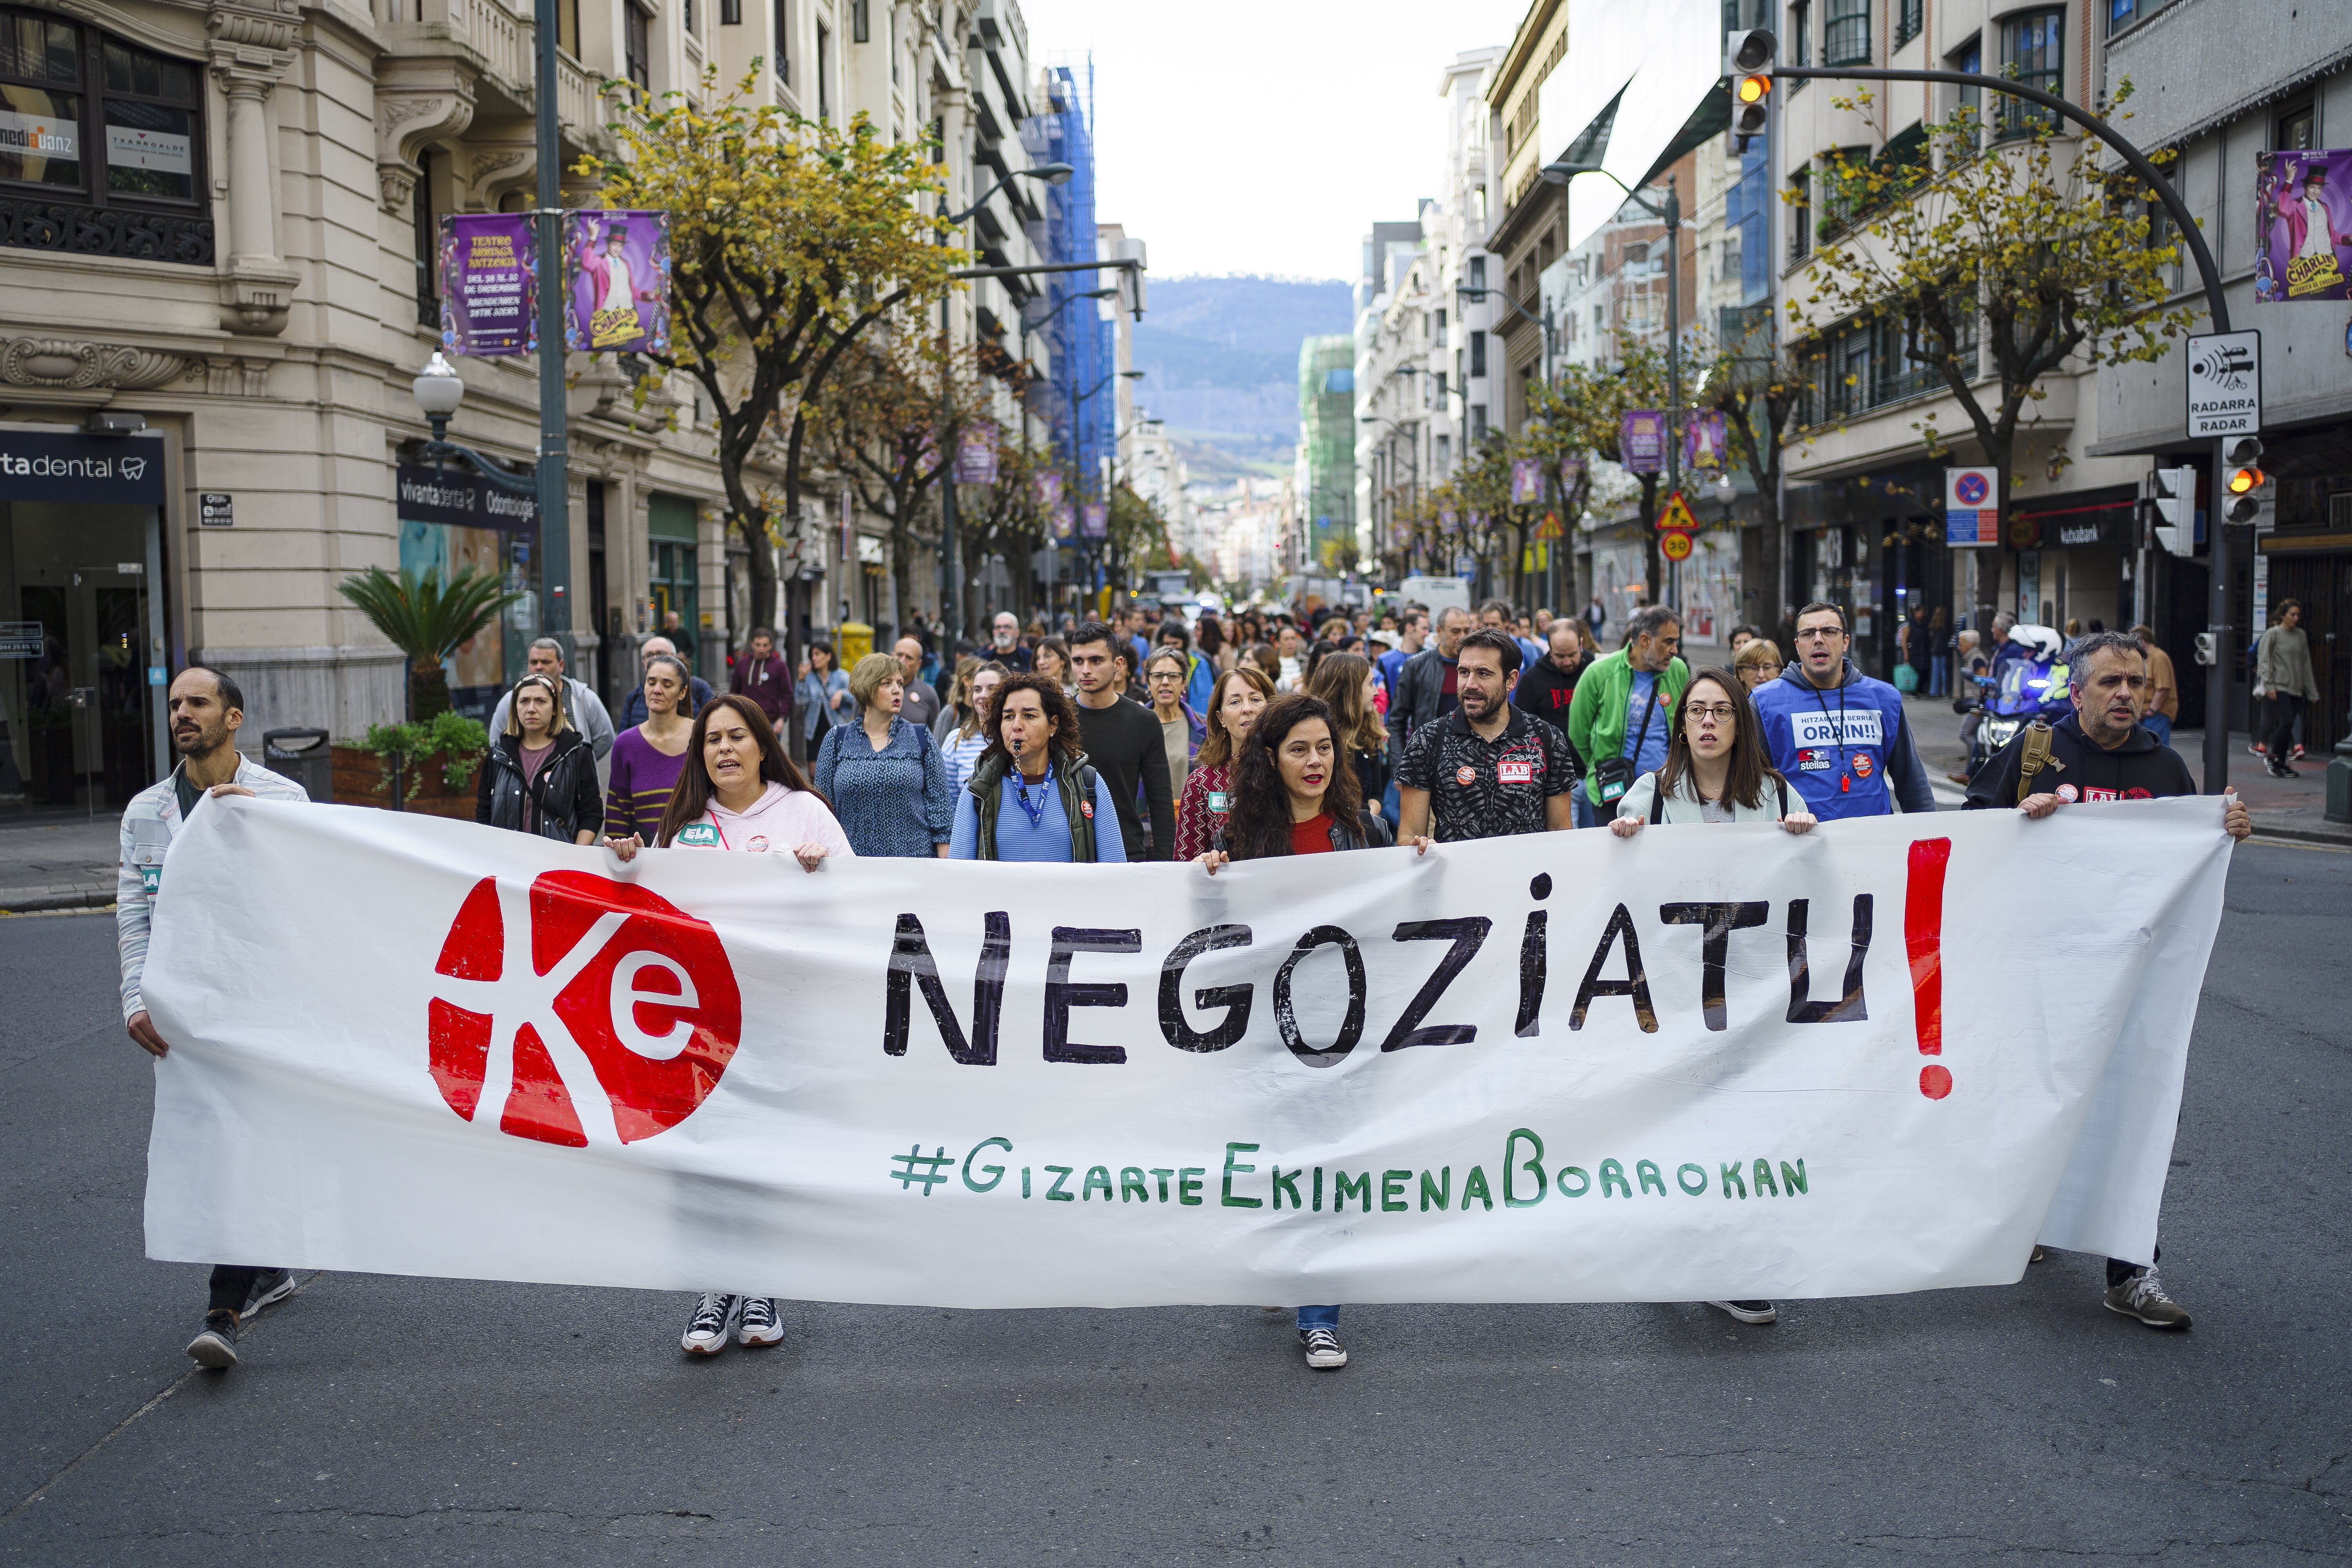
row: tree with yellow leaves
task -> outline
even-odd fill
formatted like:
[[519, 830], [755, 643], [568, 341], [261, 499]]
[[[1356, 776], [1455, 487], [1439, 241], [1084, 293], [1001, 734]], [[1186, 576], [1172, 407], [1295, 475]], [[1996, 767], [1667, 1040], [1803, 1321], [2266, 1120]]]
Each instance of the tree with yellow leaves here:
[[[720, 99], [715, 68], [703, 76], [704, 108], [675, 91], [640, 121], [614, 126], [623, 153], [612, 163], [583, 162], [579, 172], [602, 177], [602, 205], [667, 212], [671, 233], [673, 351], [654, 363], [696, 380], [713, 406], [729, 524], [748, 545], [753, 624], [776, 622], [776, 584], [769, 547], [798, 529], [808, 414], [842, 354], [869, 328], [903, 308], [909, 313], [941, 295], [963, 253], [939, 242], [925, 208], [942, 188], [929, 142], [888, 142], [861, 112], [844, 125], [810, 120], [754, 100], [761, 62]], [[785, 444], [782, 507], [744, 473], [763, 437], [781, 433]]]

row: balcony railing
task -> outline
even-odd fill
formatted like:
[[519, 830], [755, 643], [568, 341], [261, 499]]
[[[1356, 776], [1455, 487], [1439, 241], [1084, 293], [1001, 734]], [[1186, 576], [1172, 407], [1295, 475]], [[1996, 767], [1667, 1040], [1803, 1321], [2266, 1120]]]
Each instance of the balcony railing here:
[[[445, 37], [473, 50], [507, 95], [528, 107], [536, 92], [535, 19], [498, 0], [376, 0], [378, 16], [392, 40], [410, 44], [405, 53], [430, 52], [431, 42]], [[559, 51], [557, 107], [560, 122], [586, 136], [601, 131], [608, 123], [639, 112], [621, 93], [608, 98], [599, 91], [599, 79], [568, 54]]]

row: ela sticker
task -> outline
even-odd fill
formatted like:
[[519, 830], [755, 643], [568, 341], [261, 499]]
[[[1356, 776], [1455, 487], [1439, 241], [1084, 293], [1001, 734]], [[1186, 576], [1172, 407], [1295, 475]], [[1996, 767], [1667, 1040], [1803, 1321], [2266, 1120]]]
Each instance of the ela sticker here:
[[676, 841], [680, 847], [718, 847], [719, 837], [715, 826], [708, 823], [698, 823], [688, 826], [681, 830]]

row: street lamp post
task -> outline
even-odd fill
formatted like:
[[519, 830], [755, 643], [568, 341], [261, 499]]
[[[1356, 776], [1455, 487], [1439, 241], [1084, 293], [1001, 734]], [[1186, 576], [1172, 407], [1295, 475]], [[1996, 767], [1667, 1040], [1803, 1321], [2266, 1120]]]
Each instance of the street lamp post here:
[[[1076, 300], [1099, 300], [1117, 296], [1118, 289], [1114, 286], [1068, 294], [1033, 320], [1025, 309], [1022, 311], [1020, 331], [1020, 362], [1024, 368], [1028, 363], [1028, 342], [1031, 336], [1047, 325], [1065, 308]], [[1052, 536], [1050, 518], [1044, 531], [1044, 553], [1046, 561], [1045, 584], [1049, 627], [1059, 612], [1056, 595], [1060, 542]], [[1024, 390], [1023, 400], [1024, 447], [1027, 449], [1029, 408]]]
[[[1409, 470], [1412, 476], [1412, 505], [1417, 509], [1421, 479], [1418, 461], [1418, 437], [1413, 424], [1390, 417], [1367, 415], [1360, 416], [1360, 422], [1366, 424], [1385, 424], [1394, 430], [1404, 434]], [[1392, 508], [1389, 525], [1393, 528]]]
[[558, 637], [569, 666], [572, 650], [568, 587], [571, 560], [568, 516], [568, 405], [566, 332], [571, 289], [563, 283], [560, 100], [559, 0], [536, 0], [534, 118], [536, 148], [538, 356], [541, 432], [535, 471], [539, 507], [538, 570], [542, 589], [541, 634]]
[[[1117, 379], [1135, 380], [1142, 378], [1146, 372], [1130, 370], [1123, 372], [1116, 371], [1108, 374], [1093, 387], [1082, 394], [1077, 391], [1074, 381], [1070, 383], [1070, 420], [1071, 438], [1074, 448], [1078, 445], [1077, 426], [1078, 411], [1082, 403], [1097, 395]], [[1082, 547], [1092, 559], [1098, 571], [1105, 556], [1102, 550]], [[1074, 449], [1072, 471], [1074, 480], [1083, 477], [1077, 466], [1078, 455]], [[1111, 498], [1107, 486], [1104, 497], [1107, 532], [1108, 509]]]
[[463, 402], [465, 384], [439, 349], [435, 351], [412, 382], [412, 391], [421, 411], [425, 415], [432, 433], [421, 452], [425, 460], [439, 468], [452, 458], [460, 460], [494, 484], [515, 493], [530, 494], [538, 490], [539, 479], [518, 477], [498, 460], [446, 439], [446, 426]]

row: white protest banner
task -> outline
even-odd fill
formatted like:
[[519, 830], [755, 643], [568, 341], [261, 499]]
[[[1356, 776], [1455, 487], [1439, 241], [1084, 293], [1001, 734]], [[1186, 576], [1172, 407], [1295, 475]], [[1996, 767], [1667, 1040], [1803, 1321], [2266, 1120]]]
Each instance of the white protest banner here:
[[143, 993], [163, 1037], [147, 1195], [148, 1250], [162, 1258], [974, 1307], [1413, 1300], [1673, 1300], [1842, 1296], [2015, 1280], [2033, 1241], [2144, 1260], [2151, 1252], [2191, 1025], [2229, 862], [2218, 799], [2073, 806], [2041, 823], [2004, 811], [1836, 822], [1801, 837], [1765, 825], [1653, 828], [1629, 842], [1595, 831], [1242, 864], [1212, 879], [1190, 864], [1108, 868], [858, 859], [804, 873], [789, 856], [677, 848], [621, 866], [605, 852], [417, 816], [223, 798], [194, 816], [164, 865]]

